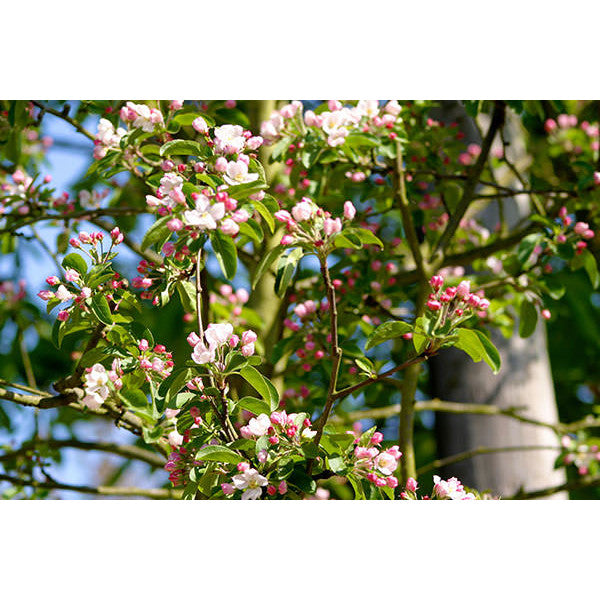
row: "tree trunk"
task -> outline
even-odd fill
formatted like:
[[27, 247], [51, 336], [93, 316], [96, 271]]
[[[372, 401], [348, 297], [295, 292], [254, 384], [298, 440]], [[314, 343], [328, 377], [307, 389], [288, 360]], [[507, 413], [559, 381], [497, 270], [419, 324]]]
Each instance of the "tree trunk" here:
[[[495, 376], [484, 362], [474, 364], [466, 354], [451, 347], [430, 361], [431, 388], [433, 395], [443, 400], [466, 403], [480, 403], [502, 407], [526, 407], [521, 414], [543, 422], [556, 423], [558, 418], [543, 322], [539, 324], [531, 338], [523, 339], [516, 334], [508, 340], [497, 331], [492, 331], [492, 339], [502, 355], [502, 370]], [[520, 489], [531, 491], [565, 483], [565, 470], [555, 470], [553, 465], [559, 450], [540, 449], [483, 454], [448, 466], [440, 471], [442, 477], [456, 476], [467, 486], [505, 497], [511, 496]], [[555, 433], [549, 428], [522, 423], [506, 416], [460, 415], [436, 413], [436, 434], [439, 459], [477, 448], [485, 448], [517, 446], [547, 446], [558, 448], [559, 442]], [[479, 133], [458, 102], [445, 102], [434, 117], [446, 122], [457, 121], [469, 142], [481, 143]], [[497, 208], [491, 205], [478, 215], [491, 231], [497, 222]], [[517, 219], [520, 212], [519, 201], [505, 202], [504, 210], [509, 222]], [[567, 493], [560, 493], [551, 498], [567, 498]]]

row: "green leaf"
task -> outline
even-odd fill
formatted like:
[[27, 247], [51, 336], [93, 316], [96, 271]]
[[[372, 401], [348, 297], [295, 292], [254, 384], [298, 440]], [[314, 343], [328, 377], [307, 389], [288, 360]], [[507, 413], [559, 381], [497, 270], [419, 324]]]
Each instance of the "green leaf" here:
[[164, 144], [160, 149], [160, 156], [181, 155], [187, 155], [205, 158], [209, 157], [211, 153], [210, 149], [205, 145], [195, 141], [189, 140], [174, 140]]
[[303, 254], [303, 248], [295, 248], [288, 254], [281, 257], [278, 262], [276, 272], [275, 289], [276, 293], [279, 297], [283, 297], [290, 283], [297, 265]]
[[278, 245], [273, 248], [268, 252], [264, 254], [261, 260], [257, 266], [252, 276], [251, 285], [253, 289], [264, 274], [275, 260], [277, 258], [285, 251], [285, 246]]
[[254, 220], [250, 219], [249, 221], [240, 223], [239, 226], [239, 233], [248, 237], [257, 244], [260, 244], [263, 240], [264, 235], [262, 230], [259, 224]]
[[86, 262], [83, 257], [79, 254], [75, 253], [70, 253], [63, 258], [62, 265], [65, 269], [70, 268], [76, 270], [79, 274], [84, 275], [87, 271], [87, 266]]
[[371, 348], [388, 340], [399, 337], [404, 334], [412, 331], [412, 326], [405, 322], [401, 321], [389, 321], [382, 324], [375, 329], [367, 339], [365, 350], [369, 350]]
[[487, 363], [495, 374], [499, 372], [501, 364], [499, 352], [483, 332], [463, 328], [459, 328], [454, 331], [458, 335], [458, 339], [454, 346], [464, 351], [476, 362], [483, 360]]
[[520, 264], [523, 265], [527, 262], [541, 238], [541, 235], [537, 233], [526, 236], [518, 246], [517, 253], [517, 257]]
[[279, 396], [277, 390], [272, 383], [263, 376], [258, 370], [251, 366], [246, 366], [240, 370], [239, 374], [269, 403], [270, 409], [272, 411], [276, 410], [279, 406]]
[[181, 280], [176, 283], [176, 288], [180, 298], [183, 308], [186, 313], [194, 313], [196, 310], [196, 290], [194, 284], [187, 280]]
[[347, 469], [346, 464], [344, 458], [338, 455], [334, 455], [327, 458], [330, 470], [337, 474], [344, 473]]
[[519, 334], [521, 338], [526, 338], [532, 335], [535, 330], [537, 324], [538, 316], [537, 310], [534, 304], [530, 301], [524, 298], [520, 306]]
[[344, 231], [336, 235], [334, 239], [334, 246], [337, 248], [345, 248], [358, 249], [362, 248], [362, 243], [359, 237], [351, 232]]
[[263, 219], [267, 225], [271, 233], [273, 233], [275, 228], [275, 224], [274, 219], [271, 213], [268, 209], [262, 202], [255, 200], [251, 201], [252, 205], [260, 215]]
[[100, 321], [108, 325], [112, 325], [114, 321], [108, 302], [106, 298], [102, 293], [93, 295], [90, 302], [90, 306], [94, 314], [98, 319]]
[[230, 464], [237, 464], [243, 460], [242, 456], [241, 456], [226, 446], [214, 445], [209, 445], [197, 451], [196, 460], [219, 462]]
[[600, 276], [598, 271], [598, 267], [594, 255], [587, 249], [582, 252], [583, 262], [583, 266], [587, 273], [591, 283], [594, 289], [597, 289], [600, 283]]
[[127, 403], [131, 406], [137, 408], [144, 408], [149, 405], [148, 400], [146, 394], [142, 392], [139, 388], [133, 388], [129, 386], [125, 386], [120, 390], [120, 394], [124, 397]]
[[234, 242], [231, 237], [224, 234], [219, 231], [213, 231], [210, 236], [212, 246], [222, 271], [226, 278], [230, 280], [234, 278], [237, 270], [237, 249]]
[[257, 398], [251, 397], [245, 397], [238, 401], [238, 405], [239, 407], [248, 411], [256, 415], [263, 414], [270, 414], [271, 411], [269, 403], [263, 400]]
[[354, 228], [350, 231], [364, 244], [368, 244], [377, 245], [383, 249], [383, 243], [371, 230], [362, 228]]
[[141, 246], [142, 251], [154, 244], [156, 245], [159, 251], [170, 236], [171, 232], [167, 226], [167, 222], [172, 219], [172, 215], [167, 215], [157, 220], [148, 230], [144, 236]]

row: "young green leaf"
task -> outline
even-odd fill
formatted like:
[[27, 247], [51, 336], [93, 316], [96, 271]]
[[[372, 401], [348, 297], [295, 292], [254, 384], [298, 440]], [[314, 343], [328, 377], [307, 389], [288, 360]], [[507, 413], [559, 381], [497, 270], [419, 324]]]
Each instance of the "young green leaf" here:
[[69, 268], [73, 269], [79, 273], [80, 275], [84, 275], [87, 271], [87, 266], [86, 262], [83, 257], [79, 254], [75, 253], [70, 253], [63, 258], [62, 265], [65, 269]]
[[237, 270], [237, 249], [234, 242], [231, 237], [224, 234], [216, 230], [212, 232], [210, 237], [212, 246], [222, 271], [226, 278], [230, 280], [234, 278]]
[[537, 324], [538, 316], [537, 310], [534, 304], [530, 301], [526, 299], [522, 300], [520, 307], [519, 334], [521, 338], [526, 338], [532, 335], [535, 330]]
[[412, 326], [405, 322], [401, 321], [387, 321], [376, 328], [367, 339], [365, 350], [367, 350], [388, 340], [399, 337], [404, 334], [412, 331]]
[[252, 385], [255, 389], [269, 404], [271, 411], [277, 410], [279, 406], [279, 396], [277, 390], [274, 385], [261, 374], [258, 370], [251, 366], [246, 366], [239, 371], [240, 375], [251, 385]]
[[495, 374], [499, 372], [501, 364], [501, 359], [498, 351], [492, 343], [482, 331], [459, 328], [455, 330], [458, 338], [454, 346], [464, 351], [476, 362], [483, 360], [487, 363]]
[[303, 255], [303, 248], [295, 248], [288, 254], [280, 257], [277, 267], [275, 285], [275, 289], [276, 293], [279, 297], [283, 297], [290, 283], [297, 265]]

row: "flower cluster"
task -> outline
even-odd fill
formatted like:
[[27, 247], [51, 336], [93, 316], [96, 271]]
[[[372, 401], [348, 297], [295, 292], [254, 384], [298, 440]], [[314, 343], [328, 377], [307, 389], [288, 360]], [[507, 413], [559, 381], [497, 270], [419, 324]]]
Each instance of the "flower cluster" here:
[[240, 345], [240, 351], [245, 358], [253, 355], [255, 351], [254, 343], [257, 339], [256, 333], [250, 330], [243, 332], [241, 338], [234, 334], [234, 329], [232, 324], [228, 323], [216, 324], [211, 322], [205, 330], [203, 340], [194, 332], [187, 336], [187, 341], [193, 347], [193, 351], [191, 355], [192, 360], [200, 365], [209, 364], [218, 370], [223, 371], [225, 367], [225, 358], [229, 350], [235, 349]]
[[100, 118], [98, 125], [98, 130], [94, 142], [95, 145], [93, 154], [94, 158], [98, 160], [105, 157], [110, 149], [119, 150], [121, 139], [126, 133], [126, 130], [120, 127], [116, 129], [112, 123], [104, 118]]
[[489, 300], [485, 298], [482, 290], [476, 293], [470, 293], [470, 280], [462, 280], [456, 287], [452, 286], [448, 286], [444, 289], [444, 278], [440, 275], [436, 275], [431, 278], [430, 284], [434, 292], [430, 294], [426, 304], [428, 309], [434, 313], [440, 315], [441, 319], [440, 324], [461, 320], [469, 316], [474, 311], [478, 311], [478, 314], [484, 315], [490, 304]]
[[224, 495], [230, 495], [234, 494], [236, 490], [242, 490], [241, 500], [256, 500], [260, 498], [262, 494], [262, 488], [268, 485], [268, 478], [261, 474], [255, 469], [250, 467], [248, 463], [242, 462], [237, 465], [239, 473], [232, 477], [232, 483], [225, 483], [221, 484]]
[[189, 480], [189, 473], [192, 468], [196, 466], [201, 466], [203, 462], [194, 460], [186, 448], [181, 447], [176, 451], [171, 452], [168, 457], [168, 459], [163, 468], [170, 473], [168, 478], [174, 487], [178, 487], [186, 485]]
[[[383, 450], [380, 447], [383, 437], [382, 433], [374, 431], [366, 443], [361, 442], [361, 438], [355, 439], [353, 452], [351, 459], [353, 464], [352, 471], [356, 476], [365, 478], [377, 487], [387, 487], [393, 489], [398, 486], [398, 480], [393, 474], [398, 467], [398, 462], [402, 455], [397, 445], [391, 447]], [[348, 431], [347, 433], [355, 435], [355, 431]]]
[[111, 370], [107, 371], [103, 364], [97, 363], [86, 369], [84, 376], [84, 387], [85, 395], [83, 399], [84, 404], [90, 408], [95, 409], [102, 405], [112, 391], [121, 389], [122, 385], [121, 377], [123, 373], [118, 359], [114, 359]]
[[246, 439], [253, 439], [268, 435], [268, 441], [272, 446], [276, 446], [279, 451], [297, 446], [303, 441], [311, 439], [316, 435], [316, 431], [312, 430], [310, 420], [302, 414], [287, 414], [285, 410], [272, 412], [270, 416], [264, 413], [250, 419], [247, 425], [241, 427], [240, 432], [241, 436]]
[[[50, 276], [46, 278], [46, 284], [58, 288], [54, 291], [50, 290], [41, 290], [37, 295], [43, 300], [50, 303], [50, 308], [72, 300], [75, 302], [68, 308], [60, 310], [57, 315], [58, 320], [64, 322], [69, 319], [73, 310], [78, 309], [85, 313], [90, 311], [85, 301], [97, 294], [102, 294], [104, 289], [102, 286], [87, 286], [84, 278], [87, 268], [82, 258], [78, 256], [81, 262], [73, 263], [76, 268], [65, 266], [64, 283], [58, 276]], [[102, 264], [107, 260], [113, 247], [123, 242], [123, 235], [117, 226], [111, 232], [111, 242], [108, 252], [104, 252], [102, 244], [105, 235], [101, 232], [90, 233], [82, 232], [76, 238], [72, 238], [69, 243], [73, 247], [79, 249], [90, 257], [92, 263]], [[128, 283], [117, 273], [113, 273], [109, 286], [113, 291], [127, 287]], [[113, 294], [109, 293], [105, 297], [110, 300], [114, 300]], [[81, 246], [89, 245], [87, 249]]]
[[317, 206], [313, 200], [304, 196], [291, 210], [291, 214], [286, 210], [280, 210], [275, 213], [275, 218], [286, 225], [287, 234], [283, 235], [280, 243], [285, 246], [290, 245], [298, 245], [313, 249], [317, 248], [321, 252], [326, 253], [331, 247], [336, 235], [342, 231], [343, 223], [348, 223], [353, 219], [356, 213], [356, 209], [350, 201], [346, 201], [344, 205], [344, 214], [343, 221], [338, 217], [333, 219], [330, 213]]
[[326, 139], [328, 146], [333, 147], [343, 145], [348, 135], [353, 132], [374, 133], [380, 130], [391, 129], [402, 120], [399, 114], [403, 108], [394, 100], [390, 101], [382, 107], [377, 100], [360, 100], [356, 106], [345, 106], [339, 101], [331, 99], [328, 103], [329, 110], [318, 114], [308, 109], [302, 116], [303, 106], [301, 102], [295, 101], [272, 113], [269, 119], [261, 124], [261, 134], [265, 139], [267, 143], [273, 143], [285, 135], [294, 136], [303, 131], [298, 122], [299, 118], [303, 120], [302, 125], [313, 129]]
[[426, 495], [419, 498], [417, 494], [418, 482], [412, 477], [408, 478], [405, 486], [405, 490], [401, 493], [400, 497], [405, 500], [473, 500], [480, 499], [478, 495], [470, 491], [466, 491], [462, 483], [455, 477], [445, 480], [441, 479], [438, 475], [433, 475], [433, 482], [434, 484], [431, 498]]
[[586, 240], [592, 239], [595, 235], [594, 231], [590, 228], [588, 223], [581, 221], [575, 222], [573, 225], [574, 219], [568, 213], [568, 209], [563, 205], [559, 211], [559, 221], [561, 225], [561, 229], [557, 234], [555, 239], [558, 244], [565, 244], [570, 243], [574, 245], [576, 254], [581, 254], [587, 246]]
[[147, 381], [151, 381], [155, 379], [159, 381], [169, 376], [174, 365], [171, 352], [167, 352], [165, 346], [157, 344], [151, 349], [146, 339], [141, 339], [138, 343], [139, 354], [138, 357], [139, 366], [145, 373], [145, 377]]
[[15, 284], [11, 281], [4, 281], [0, 282], [0, 300], [6, 308], [12, 308], [16, 307], [18, 303], [26, 297], [26, 283], [23, 279], [18, 281], [18, 291], [15, 287]]
[[566, 435], [561, 438], [561, 445], [563, 449], [562, 458], [563, 465], [574, 465], [577, 469], [579, 475], [584, 476], [588, 474], [592, 471], [597, 473], [600, 459], [600, 448], [598, 444], [575, 438]]

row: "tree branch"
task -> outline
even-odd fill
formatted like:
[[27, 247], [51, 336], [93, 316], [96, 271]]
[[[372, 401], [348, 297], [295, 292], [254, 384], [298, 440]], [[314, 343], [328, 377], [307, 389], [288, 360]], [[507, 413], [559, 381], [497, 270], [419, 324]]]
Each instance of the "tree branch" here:
[[480, 177], [486, 164], [493, 140], [498, 130], [504, 122], [506, 105], [503, 101], [495, 101], [490, 125], [485, 138], [482, 144], [481, 151], [475, 164], [471, 169], [467, 176], [463, 190], [463, 194], [442, 235], [439, 240], [433, 253], [430, 259], [431, 264], [441, 263], [442, 257], [445, 249], [454, 234], [471, 202]]

